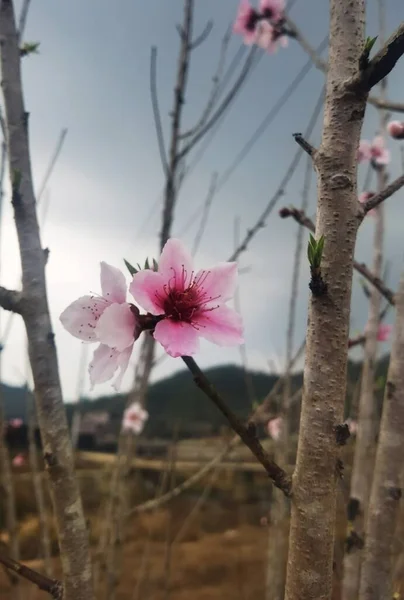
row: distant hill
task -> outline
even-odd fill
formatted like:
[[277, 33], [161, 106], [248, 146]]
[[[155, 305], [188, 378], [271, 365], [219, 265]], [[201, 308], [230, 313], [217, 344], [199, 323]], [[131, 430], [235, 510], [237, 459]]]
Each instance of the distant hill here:
[[[207, 435], [218, 432], [225, 420], [216, 408], [195, 385], [189, 372], [184, 370], [151, 385], [148, 394], [147, 407], [150, 417], [144, 434], [149, 436], [166, 437], [171, 436], [174, 428], [179, 427], [181, 437]], [[243, 368], [233, 365], [225, 365], [206, 370], [207, 376], [223, 395], [234, 412], [241, 417], [246, 417], [250, 411], [250, 407]], [[94, 400], [83, 399], [79, 409], [84, 412], [96, 410], [108, 411], [112, 420], [119, 425], [127, 398], [127, 393], [118, 395], [104, 396]], [[15, 418], [25, 419], [26, 392], [24, 388], [2, 385], [0, 389], [3, 395], [6, 419]], [[278, 376], [257, 372], [250, 372], [255, 398], [259, 402], [264, 398], [277, 380]], [[355, 384], [360, 377], [362, 363], [349, 361], [348, 372], [350, 384], [347, 391], [347, 412], [352, 401]], [[386, 375], [389, 357], [385, 356], [378, 363], [378, 377]], [[292, 379], [292, 392], [302, 385], [302, 372], [297, 372]], [[298, 424], [299, 406], [293, 410], [292, 426], [295, 430]], [[66, 404], [69, 421], [77, 405]], [[378, 391], [379, 403], [381, 407], [383, 391], [381, 387]]]

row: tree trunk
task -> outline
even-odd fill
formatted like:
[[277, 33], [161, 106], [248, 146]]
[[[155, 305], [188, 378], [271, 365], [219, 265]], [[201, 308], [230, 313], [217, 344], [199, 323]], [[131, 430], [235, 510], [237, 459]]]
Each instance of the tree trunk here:
[[357, 178], [357, 162], [356, 158], [366, 101], [366, 92], [350, 89], [347, 82], [358, 74], [358, 67], [364, 40], [364, 0], [331, 0], [330, 48], [324, 123], [321, 146], [313, 157], [318, 176], [318, 193], [316, 237], [324, 236], [325, 244], [321, 267], [321, 275], [327, 286], [326, 294], [310, 297], [304, 377], [304, 387], [296, 467], [293, 479], [293, 490], [286, 589], [286, 600], [330, 600], [332, 589], [332, 575], [336, 505], [336, 487], [338, 448], [336, 441], [335, 427], [342, 423], [345, 397], [349, 323], [354, 250], [358, 225]]
[[29, 346], [29, 355], [34, 383], [38, 418], [43, 444], [45, 462], [49, 476], [57, 526], [65, 589], [64, 600], [93, 600], [91, 566], [88, 537], [78, 485], [75, 476], [73, 458], [60, 384], [56, 351], [48, 307], [45, 274], [45, 258], [41, 243], [36, 211], [31, 169], [28, 138], [28, 115], [24, 106], [20, 68], [20, 55], [12, 0], [1, 0], [0, 12], [1, 66], [10, 174], [12, 190], [12, 198], [21, 258], [23, 290], [22, 303], [22, 313], [26, 328]]
[[382, 418], [367, 522], [364, 553], [360, 585], [359, 600], [389, 600], [393, 597], [392, 582], [392, 546], [399, 509], [401, 490], [402, 461], [404, 454], [404, 273], [401, 279], [399, 291], [396, 297], [396, 321], [394, 337], [385, 391]]

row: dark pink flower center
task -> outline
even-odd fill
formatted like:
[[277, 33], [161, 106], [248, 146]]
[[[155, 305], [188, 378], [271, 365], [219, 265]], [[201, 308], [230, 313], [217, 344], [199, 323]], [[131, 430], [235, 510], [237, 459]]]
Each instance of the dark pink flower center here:
[[251, 32], [255, 30], [256, 25], [260, 18], [260, 16], [257, 11], [255, 11], [252, 7], [247, 14], [246, 16], [245, 23], [245, 28], [246, 30]]
[[179, 278], [175, 274], [164, 287], [164, 296], [157, 295], [159, 302], [164, 310], [165, 317], [177, 322], [185, 322], [195, 326], [195, 318], [203, 312], [211, 311], [218, 307], [206, 307], [207, 303], [219, 298], [220, 296], [215, 297], [209, 296], [204, 287], [204, 284], [210, 272], [203, 271], [196, 278], [192, 272], [187, 285], [187, 273], [183, 270]]

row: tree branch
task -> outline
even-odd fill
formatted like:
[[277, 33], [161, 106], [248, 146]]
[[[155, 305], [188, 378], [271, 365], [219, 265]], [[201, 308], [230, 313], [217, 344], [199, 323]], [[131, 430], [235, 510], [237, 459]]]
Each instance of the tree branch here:
[[[327, 62], [322, 59], [304, 36], [300, 30], [292, 20], [286, 15], [285, 21], [292, 34], [292, 37], [295, 38], [302, 48], [310, 57], [317, 68], [325, 73], [327, 72], [328, 67]], [[377, 108], [380, 108], [397, 112], [404, 112], [404, 103], [395, 102], [378, 98], [372, 95], [368, 96], [368, 102]], [[390, 49], [389, 60], [392, 60], [393, 56], [393, 48], [397, 50], [396, 46]], [[383, 60], [380, 56], [378, 62], [383, 64]], [[398, 34], [396, 32], [392, 37]], [[372, 63], [374, 59], [370, 62]]]
[[0, 287], [0, 307], [5, 310], [13, 312], [18, 314], [22, 314], [23, 302], [23, 297], [21, 293], [13, 290], [9, 290], [1, 286]]
[[[381, 279], [374, 276], [364, 263], [359, 263], [355, 259], [353, 265], [355, 270], [361, 274], [366, 279], [384, 296], [391, 305], [395, 305], [395, 295], [381, 280]], [[313, 233], [315, 233], [315, 226], [311, 219], [302, 212], [294, 207], [284, 207], [279, 212], [280, 218], [285, 218], [290, 217], [294, 218], [296, 222], [310, 230]]]
[[296, 142], [309, 156], [313, 158], [316, 152], [316, 149], [308, 142], [307, 141], [301, 133], [294, 133], [293, 136]]
[[365, 86], [368, 91], [376, 85], [391, 72], [399, 58], [404, 54], [404, 21], [390, 37], [381, 49], [377, 53], [370, 62], [366, 69], [360, 73], [359, 78], [360, 84]]
[[362, 205], [363, 210], [365, 215], [371, 210], [377, 207], [388, 198], [404, 186], [404, 175], [402, 175], [399, 177], [377, 194], [373, 196]]
[[39, 589], [48, 593], [56, 600], [63, 600], [63, 587], [61, 582], [55, 579], [51, 579], [32, 569], [12, 559], [4, 554], [0, 550], [0, 563], [4, 565], [8, 569], [12, 571], [21, 577], [35, 584]]
[[190, 43], [190, 50], [194, 50], [199, 46], [207, 39], [211, 32], [213, 28], [213, 21], [209, 20], [200, 35], [191, 42]]
[[255, 427], [246, 427], [229, 408], [210, 382], [198, 366], [192, 357], [183, 356], [182, 359], [192, 374], [196, 385], [208, 396], [227, 419], [233, 430], [235, 431], [257, 459], [263, 466], [275, 486], [282, 490], [286, 496], [291, 496], [292, 490], [292, 481], [285, 471], [272, 461], [260, 443], [255, 432]]
[[160, 156], [161, 161], [164, 173], [167, 177], [168, 171], [168, 167], [165, 149], [164, 135], [162, 126], [160, 109], [159, 108], [157, 88], [157, 47], [151, 47], [150, 66], [150, 90], [152, 107], [157, 138]]

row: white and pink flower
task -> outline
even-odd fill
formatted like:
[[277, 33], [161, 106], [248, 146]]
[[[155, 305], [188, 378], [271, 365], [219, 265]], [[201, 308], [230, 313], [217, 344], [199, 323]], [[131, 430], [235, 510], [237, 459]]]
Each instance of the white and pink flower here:
[[136, 307], [126, 302], [127, 285], [123, 273], [118, 269], [101, 261], [101, 296], [88, 295], [81, 297], [68, 306], [60, 316], [60, 320], [67, 331], [85, 342], [99, 342], [100, 344], [94, 353], [92, 361], [89, 366], [90, 379], [92, 386], [110, 380], [119, 368], [120, 372], [113, 385], [118, 391], [124, 374], [127, 369], [134, 342], [141, 332], [138, 322], [139, 311]]
[[282, 433], [283, 421], [282, 417], [277, 417], [268, 421], [267, 428], [268, 433], [272, 439], [276, 441], [280, 439], [281, 433]]
[[23, 420], [20, 418], [13, 418], [8, 421], [8, 426], [11, 428], [19, 428], [23, 426]]
[[276, 27], [272, 25], [267, 21], [264, 20], [259, 22], [256, 29], [255, 42], [257, 46], [270, 53], [275, 53], [277, 50], [279, 45], [282, 47], [288, 47], [288, 37], [279, 33]]
[[199, 348], [199, 336], [221, 346], [235, 346], [243, 343], [243, 329], [240, 315], [225, 304], [234, 295], [237, 279], [237, 264], [233, 262], [221, 263], [214, 267], [196, 272], [193, 269], [191, 256], [180, 240], [172, 238], [164, 246], [159, 262], [157, 272], [148, 269], [135, 273], [129, 290], [140, 306], [153, 315], [160, 316], [153, 332], [154, 337], [172, 357], [195, 355]]
[[259, 14], [250, 4], [248, 0], [241, 0], [233, 27], [234, 33], [241, 34], [244, 38], [244, 43], [249, 45], [255, 42], [256, 26], [259, 19]]
[[371, 143], [366, 140], [361, 140], [358, 150], [357, 157], [358, 162], [363, 162], [370, 160], [374, 167], [389, 165], [390, 159], [390, 152], [385, 146], [385, 141], [383, 136], [377, 135]]
[[389, 134], [393, 139], [397, 139], [400, 140], [404, 139], [404, 122], [398, 121], [390, 121], [387, 125], [387, 130]]
[[357, 434], [358, 426], [358, 422], [349, 417], [345, 420], [345, 424], [348, 425], [349, 431], [352, 436]]
[[125, 431], [131, 431], [138, 436], [143, 430], [145, 424], [149, 416], [148, 412], [141, 406], [139, 402], [133, 402], [124, 412], [122, 424], [122, 429]]
[[15, 467], [19, 467], [24, 465], [25, 463], [25, 458], [23, 454], [17, 454], [12, 460], [12, 465]]
[[260, 0], [260, 4], [259, 6], [261, 14], [264, 18], [269, 19], [273, 23], [278, 23], [283, 20], [284, 16], [285, 4], [285, 0]]
[[390, 325], [384, 324], [380, 324], [378, 329], [377, 340], [380, 342], [386, 342], [388, 341], [392, 331], [393, 327]]

